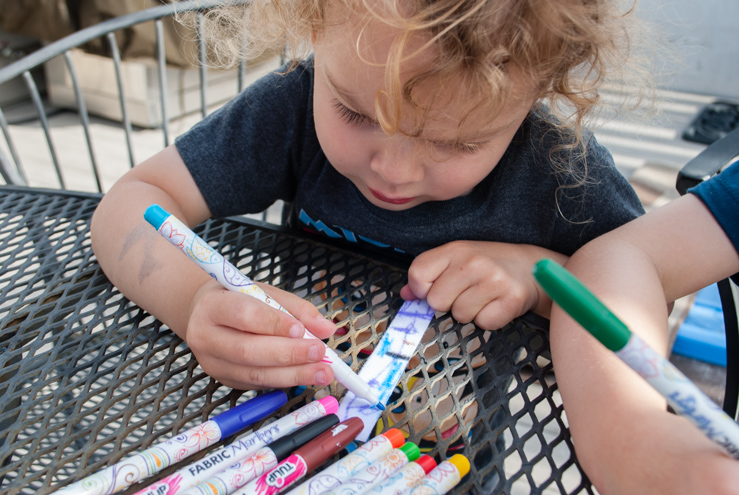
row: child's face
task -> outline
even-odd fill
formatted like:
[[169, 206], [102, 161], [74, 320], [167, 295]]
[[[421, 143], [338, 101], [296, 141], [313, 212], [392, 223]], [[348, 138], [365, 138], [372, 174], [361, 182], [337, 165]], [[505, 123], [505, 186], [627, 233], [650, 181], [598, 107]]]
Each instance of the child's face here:
[[[374, 107], [375, 95], [384, 88], [385, 62], [394, 33], [393, 28], [378, 22], [372, 22], [357, 45], [357, 26], [347, 23], [328, 28], [314, 41], [315, 63], [314, 116], [318, 139], [329, 162], [355, 185], [370, 202], [381, 208], [397, 211], [405, 210], [429, 201], [443, 201], [468, 194], [498, 163], [534, 102], [534, 98], [515, 95], [493, 119], [477, 118], [470, 120], [460, 129], [459, 103], [464, 96], [450, 86], [448, 98], [434, 106], [421, 135], [413, 138], [398, 132], [388, 137], [377, 123]], [[414, 67], [423, 68], [431, 59], [428, 50], [403, 65], [401, 77], [406, 81], [414, 72]], [[408, 131], [412, 129], [412, 120], [406, 110], [400, 128]], [[361, 52], [364, 61], [357, 56], [357, 46]], [[367, 59], [381, 64], [367, 64]], [[520, 87], [527, 87], [522, 79]]]

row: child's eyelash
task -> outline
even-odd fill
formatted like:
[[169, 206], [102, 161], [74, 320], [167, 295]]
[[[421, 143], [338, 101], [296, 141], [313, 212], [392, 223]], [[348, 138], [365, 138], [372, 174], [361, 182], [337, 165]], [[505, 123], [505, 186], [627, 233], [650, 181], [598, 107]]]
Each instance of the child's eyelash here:
[[358, 125], [367, 122], [367, 119], [362, 115], [350, 109], [337, 100], [335, 100], [333, 105], [335, 109], [339, 114], [342, 119], [348, 124], [353, 125]]
[[438, 148], [448, 152], [472, 155], [480, 151], [484, 146], [484, 144], [472, 143], [433, 143]]
[[464, 154], [474, 154], [478, 152], [483, 146], [478, 144], [472, 144], [458, 143], [454, 145], [454, 151]]

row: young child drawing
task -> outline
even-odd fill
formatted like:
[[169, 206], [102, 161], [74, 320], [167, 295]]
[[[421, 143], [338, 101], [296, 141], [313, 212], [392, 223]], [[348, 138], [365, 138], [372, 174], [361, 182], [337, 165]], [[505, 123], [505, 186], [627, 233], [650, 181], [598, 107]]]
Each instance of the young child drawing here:
[[228, 292], [167, 243], [141, 217], [146, 207], [156, 202], [192, 227], [210, 217], [259, 212], [279, 199], [289, 202], [288, 222], [295, 227], [312, 229], [327, 237], [414, 255], [403, 298], [424, 297], [435, 310], [451, 312], [457, 320], [496, 330], [530, 309], [548, 316], [550, 304], [531, 277], [531, 266], [545, 255], [563, 263], [580, 246], [644, 213], [635, 193], [615, 168], [610, 155], [582, 126], [597, 102], [597, 90], [613, 67], [616, 74], [640, 74], [639, 70], [622, 71], [632, 18], [613, 1], [553, 0], [549, 2], [514, 0], [276, 2], [255, 0], [247, 10], [225, 8], [214, 24], [242, 36], [246, 32], [252, 49], [277, 43], [294, 50], [295, 64], [258, 81], [164, 150], [126, 173], [104, 197], [92, 220], [93, 249], [107, 276], [125, 295], [165, 323], [186, 341], [205, 371], [227, 385], [239, 389], [330, 384], [332, 370], [322, 362], [323, 344], [298, 338], [307, 329], [321, 339], [331, 335], [335, 328], [307, 301], [272, 287], [266, 289], [296, 320], [244, 295]]

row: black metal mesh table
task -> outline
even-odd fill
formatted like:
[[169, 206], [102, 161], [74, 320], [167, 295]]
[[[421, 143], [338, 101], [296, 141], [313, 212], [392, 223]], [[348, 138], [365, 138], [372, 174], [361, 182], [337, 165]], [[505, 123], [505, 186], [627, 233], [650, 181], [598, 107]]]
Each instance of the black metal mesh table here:
[[[48, 493], [246, 400], [255, 393], [231, 390], [205, 375], [185, 344], [173, 332], [121, 295], [104, 276], [90, 248], [89, 221], [100, 196], [0, 186], [0, 478], [0, 493]], [[497, 332], [488, 332], [454, 322], [449, 314], [437, 314], [381, 420], [385, 430], [391, 425], [403, 429], [439, 461], [459, 452], [469, 457], [473, 467], [454, 493], [593, 493], [593, 489], [577, 463], [551, 369], [545, 320], [529, 314]], [[345, 331], [328, 342], [358, 370], [365, 358], [360, 350], [377, 342], [385, 325], [403, 303], [398, 293], [405, 276], [404, 266], [317, 242], [300, 234], [243, 219], [210, 220], [195, 230], [250, 277], [296, 293], [313, 302]], [[317, 394], [342, 394], [335, 382], [329, 389], [290, 390], [290, 400], [278, 414], [294, 409]], [[176, 465], [160, 473], [159, 478], [182, 466]]]

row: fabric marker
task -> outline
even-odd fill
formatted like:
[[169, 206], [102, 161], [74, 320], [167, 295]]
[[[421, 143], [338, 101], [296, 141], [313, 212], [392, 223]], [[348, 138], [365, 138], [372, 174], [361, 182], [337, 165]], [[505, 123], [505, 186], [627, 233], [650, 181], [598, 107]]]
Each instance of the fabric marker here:
[[427, 455], [421, 455], [417, 460], [408, 464], [399, 471], [380, 484], [362, 492], [364, 494], [400, 495], [410, 489], [416, 484], [423, 480], [425, 476], [437, 466], [436, 461], [431, 457]]
[[[199, 266], [229, 290], [246, 294], [256, 298], [283, 312], [289, 313], [278, 303], [222, 256], [210, 247], [207, 243], [176, 217], [167, 212], [156, 203], [147, 208], [144, 214], [145, 220], [155, 227], [162, 236], [178, 248]], [[372, 388], [363, 380], [345, 363], [338, 356], [332, 349], [327, 346], [323, 361], [330, 365], [337, 380], [355, 395], [367, 401], [374, 407], [380, 410], [385, 409]], [[304, 338], [316, 339], [307, 329], [304, 333]]]
[[318, 495], [327, 491], [379, 460], [385, 457], [394, 449], [399, 447], [405, 443], [405, 437], [400, 430], [392, 428], [386, 432], [375, 437], [360, 447], [303, 483], [289, 492], [288, 495]]
[[213, 418], [174, 437], [159, 443], [141, 452], [128, 456], [117, 463], [57, 491], [57, 494], [100, 495], [116, 493], [190, 456], [268, 416], [287, 403], [287, 395], [282, 391], [274, 391], [253, 398]]
[[335, 414], [330, 414], [312, 422], [290, 434], [271, 443], [261, 449], [248, 459], [233, 465], [199, 484], [180, 493], [184, 495], [228, 495], [252, 480], [260, 476], [288, 457], [292, 452], [328, 429], [339, 423], [339, 417]]
[[248, 484], [236, 492], [235, 495], [255, 494], [260, 495], [273, 495], [284, 491], [341, 450], [352, 441], [363, 428], [363, 424], [360, 418], [349, 418], [320, 435], [310, 442], [297, 450], [290, 456], [268, 472]]
[[537, 281], [556, 303], [575, 320], [642, 377], [665, 398], [676, 413], [683, 415], [705, 433], [707, 437], [723, 447], [733, 457], [739, 460], [739, 425], [671, 363], [655, 351], [637, 335], [632, 333], [624, 323], [620, 320], [578, 280], [564, 268], [550, 259], [543, 259], [534, 266], [533, 274]]
[[442, 462], [420, 481], [410, 489], [403, 494], [405, 495], [443, 495], [455, 487], [470, 470], [470, 464], [467, 458], [460, 454], [455, 454], [449, 459]]
[[136, 495], [144, 494], [151, 495], [173, 495], [196, 485], [209, 478], [223, 469], [251, 456], [264, 446], [323, 416], [336, 413], [338, 409], [338, 402], [333, 396], [329, 396], [312, 402], [254, 432], [237, 439], [232, 443], [156, 482], [137, 492]]
[[343, 482], [330, 491], [326, 492], [326, 495], [355, 495], [364, 491], [371, 489], [375, 486], [380, 484], [399, 471], [409, 463], [418, 459], [420, 455], [420, 450], [416, 444], [409, 442], [390, 452], [387, 456], [364, 469]]

